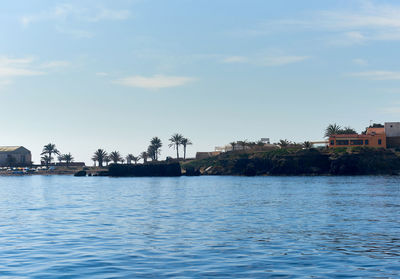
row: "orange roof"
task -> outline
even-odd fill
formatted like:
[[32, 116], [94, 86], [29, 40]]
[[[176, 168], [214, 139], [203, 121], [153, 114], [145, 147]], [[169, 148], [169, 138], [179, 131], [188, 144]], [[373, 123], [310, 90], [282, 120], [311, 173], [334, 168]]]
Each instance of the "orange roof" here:
[[368, 128], [367, 131], [367, 135], [378, 134], [385, 134], [385, 128]]

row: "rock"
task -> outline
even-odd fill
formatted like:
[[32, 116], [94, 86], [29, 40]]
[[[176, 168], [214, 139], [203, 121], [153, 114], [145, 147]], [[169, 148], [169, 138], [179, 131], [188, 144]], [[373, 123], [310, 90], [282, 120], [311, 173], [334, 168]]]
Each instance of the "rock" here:
[[87, 174], [87, 172], [83, 170], [81, 171], [79, 171], [73, 175], [76, 177], [85, 177]]

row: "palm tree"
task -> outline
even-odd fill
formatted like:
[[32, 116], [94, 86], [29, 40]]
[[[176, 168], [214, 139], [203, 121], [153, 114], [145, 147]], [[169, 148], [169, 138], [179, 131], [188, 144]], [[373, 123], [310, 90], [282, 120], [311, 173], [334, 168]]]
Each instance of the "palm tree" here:
[[188, 145], [192, 145], [192, 141], [191, 143], [190, 139], [186, 138], [183, 138], [181, 141], [182, 147], [183, 145], [184, 155], [184, 161], [186, 158], [186, 149]]
[[41, 155], [47, 155], [46, 159], [50, 161], [46, 162], [48, 161], [45, 161], [47, 166], [50, 164], [53, 159], [52, 154], [56, 154], [59, 155], [60, 153], [56, 147], [55, 144], [50, 143], [46, 145], [43, 148]]
[[47, 168], [51, 162], [53, 158], [46, 154], [47, 155], [43, 155], [41, 158], [42, 161], [45, 162]]
[[64, 155], [58, 155], [57, 160], [58, 158], [59, 163], [62, 163], [64, 160]]
[[335, 123], [336, 124], [329, 124], [327, 128], [325, 130], [325, 137], [329, 138], [331, 136], [337, 134], [339, 134], [341, 130], [341, 127]]
[[132, 160], [133, 162], [135, 157], [133, 154], [128, 154], [126, 157], [127, 164], [131, 164]]
[[180, 134], [176, 133], [174, 134], [173, 134], [169, 140], [171, 143], [170, 142], [169, 147], [174, 147], [175, 150], [176, 148], [177, 154], [177, 159], [179, 159], [179, 144], [180, 146], [183, 138], [184, 137]]
[[102, 149], [97, 149], [99, 150], [96, 150], [92, 159], [98, 162], [99, 166], [99, 167], [103, 167], [103, 161], [104, 163], [107, 156], [107, 152], [106, 151]]
[[157, 137], [153, 137], [150, 142], [150, 147], [149, 145], [148, 153], [152, 155], [152, 159], [156, 161], [158, 160], [158, 155], [159, 155], [161, 150], [159, 149], [162, 147], [162, 143], [160, 139]]
[[247, 144], [247, 140], [242, 140], [244, 141], [238, 141], [237, 144], [242, 147], [242, 150], [245, 150], [245, 146], [246, 147], [248, 143]]
[[305, 141], [303, 144], [303, 146], [304, 148], [309, 149], [313, 147], [312, 143], [308, 141]]
[[106, 164], [107, 167], [111, 161], [111, 160], [108, 155], [106, 157], [105, 155], [104, 161]]
[[135, 165], [137, 164], [140, 159], [140, 156], [133, 156], [132, 160], [134, 161]]
[[150, 145], [147, 150], [147, 153], [149, 157], [150, 157], [152, 161], [156, 161], [157, 160], [157, 156], [155, 147], [152, 145]]
[[119, 162], [124, 160], [121, 156], [119, 152], [118, 151], [114, 151], [110, 153], [109, 156], [111, 160], [112, 162], [113, 160], [113, 163], [117, 164]]
[[289, 141], [285, 139], [286, 140], [279, 140], [281, 141], [277, 144], [281, 146], [279, 147], [287, 147], [291, 144], [290, 143]]
[[143, 159], [143, 163], [146, 164], [147, 162], [147, 160], [149, 156], [147, 152], [143, 151], [140, 155], [140, 158]]
[[64, 154], [63, 157], [63, 159], [66, 163], [67, 168], [68, 168], [70, 163], [74, 161], [74, 159], [72, 155], [70, 154], [72, 153], [67, 153], [69, 154]]
[[235, 142], [231, 142], [230, 144], [232, 147], [232, 151], [235, 151], [235, 146], [238, 144]]

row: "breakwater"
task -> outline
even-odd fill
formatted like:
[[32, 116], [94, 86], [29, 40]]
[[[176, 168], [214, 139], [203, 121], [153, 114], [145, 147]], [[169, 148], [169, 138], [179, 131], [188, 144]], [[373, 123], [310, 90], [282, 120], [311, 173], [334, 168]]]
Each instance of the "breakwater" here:
[[120, 164], [113, 164], [109, 166], [108, 175], [114, 177], [176, 177], [182, 175], [181, 171], [181, 167], [179, 163], [163, 163], [159, 163], [137, 164], [138, 165], [128, 164], [124, 165]]

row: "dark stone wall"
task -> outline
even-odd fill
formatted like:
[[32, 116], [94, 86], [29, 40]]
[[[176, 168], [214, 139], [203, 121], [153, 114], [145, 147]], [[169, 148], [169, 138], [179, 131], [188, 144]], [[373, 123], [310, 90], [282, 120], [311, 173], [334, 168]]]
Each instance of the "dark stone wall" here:
[[128, 165], [114, 164], [110, 165], [108, 172], [109, 176], [118, 177], [174, 177], [182, 175], [181, 168], [179, 163], [150, 163], [148, 164]]

